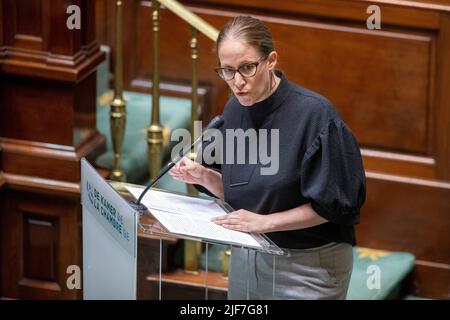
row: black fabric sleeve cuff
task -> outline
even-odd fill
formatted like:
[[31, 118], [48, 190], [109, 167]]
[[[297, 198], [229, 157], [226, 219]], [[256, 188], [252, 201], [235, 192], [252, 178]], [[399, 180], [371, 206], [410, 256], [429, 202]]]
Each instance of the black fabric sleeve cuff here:
[[346, 209], [342, 208], [335, 211], [341, 211], [339, 212], [333, 212], [336, 210], [329, 210], [323, 206], [322, 206], [316, 202], [311, 201], [311, 206], [315, 212], [325, 219], [336, 224], [349, 225], [359, 224], [359, 209]]

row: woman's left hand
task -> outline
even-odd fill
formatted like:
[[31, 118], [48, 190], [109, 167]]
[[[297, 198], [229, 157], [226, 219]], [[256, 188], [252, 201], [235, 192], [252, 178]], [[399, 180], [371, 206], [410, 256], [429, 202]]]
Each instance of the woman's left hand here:
[[242, 209], [241, 209], [225, 215], [212, 218], [211, 221], [228, 229], [239, 231], [247, 232], [262, 233], [266, 232], [270, 230], [270, 220], [269, 215], [263, 215], [255, 213]]

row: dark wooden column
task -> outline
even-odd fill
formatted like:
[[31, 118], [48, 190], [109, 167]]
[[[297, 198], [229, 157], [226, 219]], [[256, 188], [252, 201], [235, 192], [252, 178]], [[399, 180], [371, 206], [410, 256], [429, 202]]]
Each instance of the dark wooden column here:
[[[79, 163], [82, 157], [93, 158], [105, 149], [105, 139], [96, 131], [96, 67], [104, 58], [95, 37], [95, 2], [83, 0], [0, 0], [0, 149], [2, 178], [5, 188], [0, 192], [1, 266], [0, 296], [15, 298], [81, 298], [81, 290], [69, 290], [66, 285], [68, 265], [81, 265], [81, 215], [79, 193], [80, 170]], [[81, 13], [81, 28], [70, 30], [65, 23], [70, 15], [66, 12], [69, 5], [78, 5]]]

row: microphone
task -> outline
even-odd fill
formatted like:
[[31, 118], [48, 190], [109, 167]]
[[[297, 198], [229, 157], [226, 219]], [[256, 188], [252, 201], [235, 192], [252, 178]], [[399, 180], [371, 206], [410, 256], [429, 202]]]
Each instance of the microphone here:
[[218, 115], [210, 121], [210, 122], [199, 137], [192, 143], [190, 147], [186, 149], [186, 151], [181, 150], [179, 155], [174, 159], [169, 162], [160, 172], [158, 176], [147, 186], [140, 196], [136, 202], [131, 203], [132, 207], [140, 211], [145, 211], [146, 207], [141, 204], [142, 199], [149, 189], [157, 183], [165, 174], [193, 148], [202, 141], [205, 134], [208, 129], [217, 129], [221, 127], [224, 123], [224, 119], [223, 119], [222, 115]]

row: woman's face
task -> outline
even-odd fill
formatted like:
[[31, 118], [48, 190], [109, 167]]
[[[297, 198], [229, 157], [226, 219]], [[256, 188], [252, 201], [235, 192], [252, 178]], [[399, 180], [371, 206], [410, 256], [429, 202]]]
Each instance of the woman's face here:
[[259, 62], [256, 73], [253, 77], [243, 78], [239, 72], [236, 72], [232, 80], [226, 81], [241, 104], [245, 106], [250, 106], [257, 102], [262, 101], [270, 95], [270, 72], [274, 67], [276, 63], [276, 52], [272, 52], [267, 59], [260, 60], [264, 57], [253, 47], [242, 40], [230, 39], [226, 39], [219, 45], [218, 54], [220, 62], [220, 67], [224, 67], [237, 69], [249, 63]]

